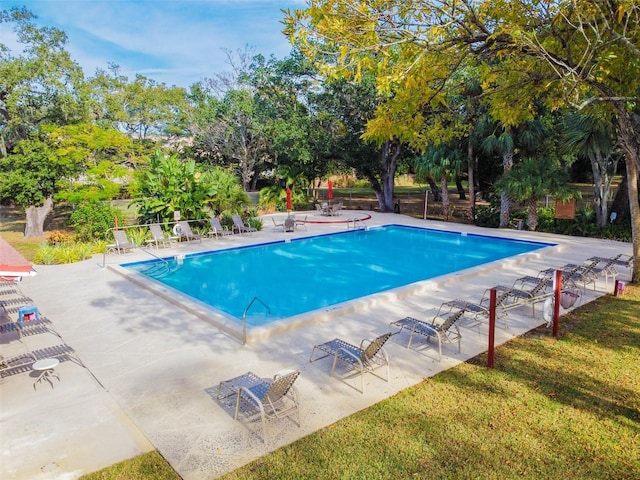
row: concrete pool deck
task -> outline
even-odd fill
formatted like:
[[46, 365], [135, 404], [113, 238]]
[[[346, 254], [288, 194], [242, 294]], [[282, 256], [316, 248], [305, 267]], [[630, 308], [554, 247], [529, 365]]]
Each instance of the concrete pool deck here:
[[[427, 318], [444, 301], [458, 298], [479, 301], [486, 288], [499, 284], [509, 284], [522, 275], [536, 275], [541, 269], [582, 262], [592, 255], [607, 256], [632, 253], [630, 244], [608, 241], [508, 230], [481, 229], [473, 226], [416, 219], [402, 215], [368, 212], [367, 225], [400, 224], [553, 243], [557, 246], [434, 279], [403, 295], [381, 294], [370, 296], [329, 319], [322, 319], [245, 345], [207, 321], [133, 283], [109, 268], [102, 268], [102, 255], [76, 264], [37, 267], [38, 276], [25, 279], [19, 287], [45, 315], [86, 366], [64, 361], [55, 369], [62, 380], [34, 385], [34, 372], [0, 379], [2, 446], [0, 477], [15, 479], [71, 479], [156, 448], [184, 480], [211, 479], [375, 403], [486, 350], [487, 329], [462, 322], [462, 350], [459, 354], [455, 345], [444, 344], [441, 363], [433, 344], [417, 341], [418, 348], [406, 349], [406, 334], [394, 335], [385, 347], [392, 363], [390, 383], [368, 374], [364, 394], [360, 393], [358, 376], [330, 378], [330, 359], [308, 363], [312, 345], [337, 337], [356, 343], [388, 331], [389, 322], [408, 316]], [[302, 371], [296, 384], [300, 393], [301, 427], [287, 420], [270, 423], [266, 444], [261, 440], [259, 425], [233, 420], [233, 412], [215, 399], [219, 382], [249, 371], [265, 378], [287, 367]], [[330, 223], [314, 216], [305, 230], [288, 233], [272, 231], [268, 217], [262, 232], [178, 245], [158, 252], [164, 256], [272, 241], [280, 239], [346, 230], [346, 223]], [[510, 310], [508, 330], [499, 321], [495, 341], [500, 344], [542, 323], [539, 306], [533, 319], [530, 308]], [[3, 334], [1, 346], [4, 357], [61, 343], [60, 339], [47, 333], [23, 338], [23, 342]], [[139, 250], [130, 254], [105, 256], [107, 265], [147, 259], [149, 255]], [[583, 302], [612, 291], [613, 285], [599, 278], [596, 291], [588, 287]], [[629, 270], [619, 269], [621, 281], [629, 281]], [[346, 211], [340, 221], [363, 213]], [[263, 281], [284, 272], [267, 272]]]

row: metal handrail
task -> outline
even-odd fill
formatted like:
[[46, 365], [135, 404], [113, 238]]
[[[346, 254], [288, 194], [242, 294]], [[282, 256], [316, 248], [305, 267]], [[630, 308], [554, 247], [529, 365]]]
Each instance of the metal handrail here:
[[248, 311], [251, 307], [256, 301], [260, 302], [267, 310], [267, 314], [270, 315], [270, 307], [263, 301], [258, 297], [254, 296], [245, 309], [243, 313], [242, 319], [243, 327], [243, 340], [242, 338], [243, 345], [245, 345], [247, 336], [246, 333], [246, 316]]

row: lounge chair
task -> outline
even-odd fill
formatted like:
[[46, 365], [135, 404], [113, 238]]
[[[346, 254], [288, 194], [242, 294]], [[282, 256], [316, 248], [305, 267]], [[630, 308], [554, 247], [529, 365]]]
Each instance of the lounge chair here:
[[115, 241], [115, 244], [108, 245], [108, 248], [115, 251], [119, 254], [132, 249], [136, 247], [134, 243], [129, 240], [124, 230], [114, 230], [113, 233]]
[[298, 395], [294, 383], [300, 374], [299, 371], [291, 370], [277, 373], [272, 379], [261, 378], [251, 372], [242, 375], [219, 383], [218, 399], [235, 396], [235, 406], [234, 419], [238, 420], [238, 416], [241, 411], [247, 416], [260, 415], [263, 433], [263, 441], [266, 441], [266, 420], [273, 418], [281, 419], [296, 414], [298, 418], [296, 423], [300, 427], [300, 420], [298, 408]]
[[284, 232], [285, 230], [285, 225], [283, 221], [276, 222], [275, 218], [273, 217], [271, 217], [274, 227], [273, 226], [274, 231], [280, 231]]
[[157, 248], [161, 246], [170, 246], [172, 242], [177, 237], [169, 237], [165, 236], [164, 232], [159, 224], [150, 224], [149, 227], [152, 237], [151, 239], [146, 240], [146, 243], [153, 245]]
[[[460, 299], [456, 299], [444, 302], [441, 306], [436, 316], [446, 318], [458, 311], [462, 311], [463, 316], [471, 317], [475, 321], [480, 324], [483, 318], [488, 318], [490, 313], [490, 298], [488, 293], [491, 289], [487, 289], [480, 302], [476, 303], [469, 301]], [[507, 316], [508, 304], [510, 297], [508, 291], [498, 292], [496, 299], [496, 316], [499, 318], [504, 318], [505, 329], [508, 329]]]
[[[548, 298], [553, 295], [554, 291], [546, 291], [552, 284], [551, 280], [547, 277], [536, 277], [526, 276], [516, 279], [512, 287], [501, 285], [497, 285], [494, 287], [497, 291], [498, 298], [505, 294], [506, 296], [502, 303], [501, 308], [505, 311], [512, 308], [516, 308], [525, 305], [531, 305], [533, 310], [531, 314], [535, 315], [535, 305], [546, 300]], [[489, 288], [485, 294], [485, 298], [490, 290]]]
[[558, 268], [549, 268], [541, 271], [538, 277], [553, 279], [556, 270], [562, 270], [562, 285], [577, 286], [577, 284], [582, 284], [583, 291], [585, 291], [588, 284], [593, 284], [594, 291], [596, 287], [596, 282], [599, 271], [595, 269], [600, 262], [598, 260], [594, 260], [585, 265], [573, 264], [567, 264]]
[[[374, 370], [379, 367], [386, 366], [386, 381], [389, 382], [389, 363], [388, 356], [383, 347], [384, 343], [390, 338], [391, 333], [386, 333], [371, 341], [366, 339], [361, 342], [359, 347], [337, 338], [328, 342], [313, 346], [309, 361], [312, 362], [329, 356], [333, 356], [333, 362], [331, 370], [331, 375], [333, 378], [336, 365], [339, 360], [359, 370], [361, 378], [361, 392], [364, 393], [364, 373], [369, 372], [377, 376]], [[314, 359], [314, 354], [318, 350], [325, 354]]]
[[235, 214], [232, 218], [233, 218], [233, 229], [238, 231], [238, 233], [249, 233], [257, 231], [257, 229], [253, 227], [247, 226], [246, 227], [244, 223], [239, 215]]
[[456, 322], [464, 315], [464, 310], [458, 310], [442, 317], [437, 316], [430, 322], [419, 320], [412, 317], [407, 317], [390, 323], [389, 328], [395, 327], [399, 327], [398, 331], [391, 334], [398, 334], [405, 328], [411, 331], [407, 347], [410, 348], [414, 335], [417, 334], [427, 337], [427, 341], [431, 338], [437, 338], [439, 351], [439, 361], [442, 357], [442, 342], [454, 343], [456, 340], [458, 344], [458, 354], [461, 350], [461, 334]]
[[221, 236], [226, 236], [234, 233], [227, 228], [222, 226], [219, 219], [216, 217], [211, 217], [209, 220], [211, 228], [211, 231], [209, 232], [209, 236], [214, 236], [217, 238]]
[[193, 233], [189, 224], [187, 221], [179, 221], [174, 227], [174, 233], [178, 236], [180, 240], [184, 239], [188, 241], [197, 240], [201, 241], [204, 236], [203, 235], [195, 234]]

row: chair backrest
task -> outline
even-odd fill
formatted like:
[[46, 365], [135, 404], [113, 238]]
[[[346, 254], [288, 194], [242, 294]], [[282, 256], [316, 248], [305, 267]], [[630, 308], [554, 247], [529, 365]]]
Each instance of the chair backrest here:
[[238, 227], [243, 228], [245, 228], [244, 222], [243, 221], [239, 215], [235, 214], [232, 216], [234, 224]]
[[261, 399], [262, 403], [269, 402], [273, 404], [277, 402], [285, 396], [289, 391], [300, 374], [300, 371], [292, 371], [283, 375], [277, 375]]
[[152, 237], [155, 240], [163, 240], [165, 237], [164, 233], [161, 228], [159, 224], [152, 224], [149, 226]]
[[209, 219], [211, 227], [216, 231], [222, 231], [223, 229], [222, 224], [221, 226], [220, 220], [216, 217], [212, 217]]
[[182, 235], [189, 236], [193, 236], [193, 233], [187, 221], [181, 221], [178, 223], [180, 226], [180, 234]]
[[544, 291], [550, 283], [550, 281], [546, 278], [541, 278], [537, 284], [527, 292], [533, 297], [537, 296], [540, 292]]
[[390, 337], [392, 333], [388, 332], [373, 340], [363, 351], [360, 357], [361, 361], [366, 364], [367, 363], [376, 356], [385, 343]]
[[448, 331], [464, 314], [466, 310], [462, 309], [457, 311], [449, 316], [442, 324], [437, 327], [437, 330], [444, 332]]
[[117, 246], [131, 244], [124, 230], [114, 230], [113, 233], [115, 241]]

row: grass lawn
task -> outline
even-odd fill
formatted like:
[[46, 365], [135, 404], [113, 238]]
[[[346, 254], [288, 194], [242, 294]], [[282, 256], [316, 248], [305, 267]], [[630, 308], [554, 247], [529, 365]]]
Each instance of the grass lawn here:
[[[538, 329], [499, 348], [496, 353], [496, 369], [486, 369], [486, 357], [480, 356], [419, 384], [226, 475], [222, 479], [404, 479], [519, 478], [542, 479], [639, 479], [640, 468], [640, 287], [628, 286], [624, 297], [607, 296], [562, 317], [560, 336], [555, 340], [545, 328]], [[89, 479], [171, 479], [179, 478], [155, 451], [82, 478]]]

